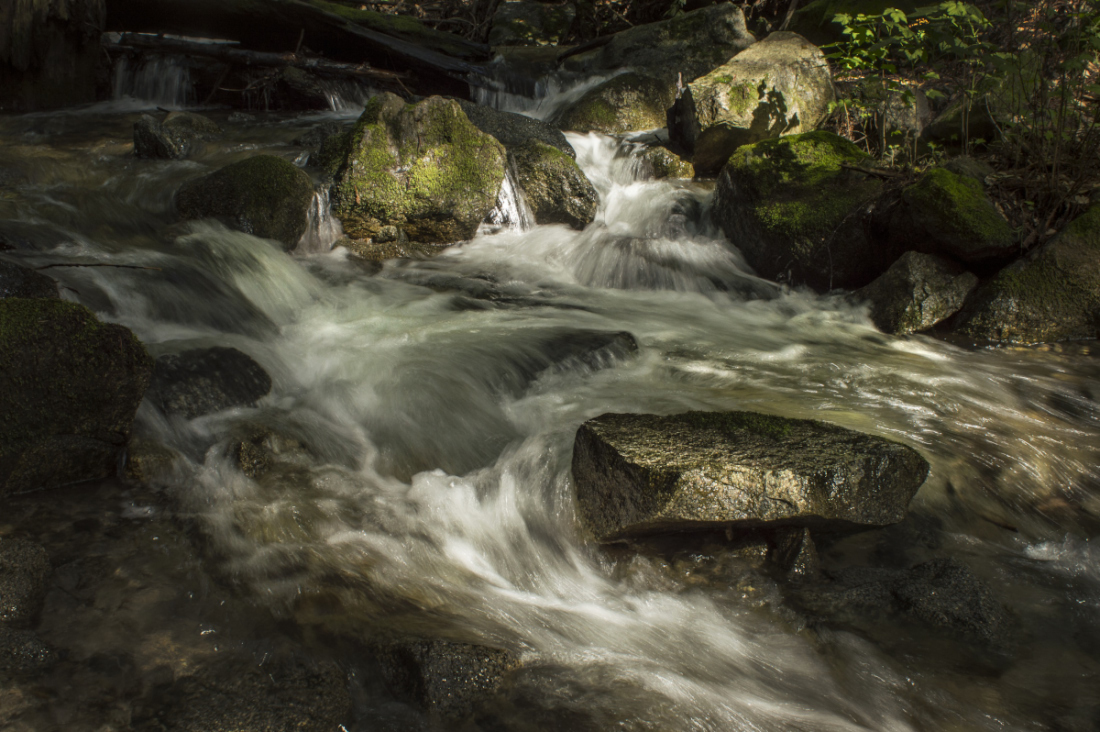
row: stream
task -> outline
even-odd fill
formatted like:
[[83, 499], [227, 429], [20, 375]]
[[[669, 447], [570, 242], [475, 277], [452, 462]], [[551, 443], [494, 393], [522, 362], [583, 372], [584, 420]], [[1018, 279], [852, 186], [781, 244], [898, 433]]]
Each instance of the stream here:
[[[143, 602], [123, 600], [78, 613], [57, 589], [48, 598], [42, 637], [69, 643], [71, 659], [124, 656], [138, 679], [174, 673], [230, 647], [262, 651], [301, 636], [351, 669], [357, 731], [429, 728], [421, 712], [390, 697], [368, 664], [356, 667], [354, 645], [379, 632], [411, 633], [507, 648], [525, 661], [482, 730], [1094, 730], [1100, 728], [1100, 550], [1091, 543], [1100, 526], [1100, 364], [1093, 344], [975, 350], [928, 336], [892, 337], [876, 331], [863, 308], [836, 297], [782, 288], [756, 278], [709, 219], [711, 189], [704, 183], [647, 180], [630, 143], [597, 134], [567, 136], [602, 199], [596, 221], [583, 230], [521, 224], [521, 215], [429, 260], [396, 260], [372, 267], [336, 246], [334, 225], [319, 215], [309, 239], [293, 252], [210, 221], [176, 223], [171, 198], [184, 180], [262, 151], [304, 162], [298, 137], [321, 122], [354, 120], [356, 109], [299, 115], [202, 110], [226, 129], [225, 140], [190, 161], [140, 160], [131, 155], [132, 124], [180, 85], [149, 79], [147, 99], [124, 97], [82, 109], [0, 118], [0, 233], [19, 247], [1, 256], [26, 264], [125, 264], [146, 269], [56, 267], [63, 296], [133, 330], [154, 356], [221, 344], [247, 352], [271, 374], [274, 387], [255, 409], [237, 409], [188, 421], [143, 402], [133, 432], [181, 454], [173, 478], [148, 489], [113, 482], [21, 497], [13, 502], [22, 526], [86, 524], [115, 576], [139, 577]], [[825, 567], [873, 564], [894, 550], [908, 563], [953, 556], [984, 582], [1013, 618], [1013, 642], [1008, 650], [983, 651], [926, 628], [885, 620], [876, 632], [812, 623], [786, 604], [783, 582], [712, 540], [641, 553], [597, 546], [576, 520], [570, 467], [573, 436], [581, 422], [606, 412], [674, 413], [689, 410], [748, 410], [824, 421], [903, 442], [918, 450], [933, 466], [903, 525], [821, 545]], [[32, 708], [12, 730], [119, 730], [134, 690], [95, 681], [98, 671], [42, 683], [81, 689], [49, 713]], [[235, 439], [256, 428], [287, 436], [286, 458], [257, 481], [243, 476], [228, 454]], [[562, 345], [595, 332], [632, 334], [637, 353], [605, 349], [590, 357], [562, 356]], [[543, 117], [549, 107], [498, 95], [483, 100]], [[103, 543], [109, 526], [126, 527], [125, 542]]]

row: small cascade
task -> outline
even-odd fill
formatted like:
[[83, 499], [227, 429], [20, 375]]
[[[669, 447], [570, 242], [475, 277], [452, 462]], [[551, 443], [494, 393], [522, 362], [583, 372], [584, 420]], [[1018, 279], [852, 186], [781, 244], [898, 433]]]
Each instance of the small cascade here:
[[326, 93], [331, 110], [337, 112], [361, 113], [367, 102], [371, 97], [379, 93], [375, 88], [353, 81], [329, 81], [325, 83]]
[[302, 253], [324, 253], [331, 250], [335, 242], [343, 236], [342, 226], [339, 220], [331, 215], [329, 189], [325, 187], [315, 192], [308, 216], [308, 227], [296, 246], [296, 251]]
[[527, 231], [534, 226], [534, 216], [527, 202], [522, 189], [519, 185], [511, 166], [509, 166], [500, 190], [497, 203], [479, 229], [479, 234], [493, 234], [503, 231]]
[[[482, 87], [471, 87], [471, 96], [476, 103], [503, 111], [513, 112], [539, 120], [548, 120], [561, 109], [577, 100], [591, 89], [603, 83], [617, 74], [591, 77], [581, 77], [568, 72], [558, 72], [534, 81], [519, 83], [504, 70], [499, 70], [489, 85]], [[501, 64], [497, 69], [505, 69]]]
[[160, 107], [169, 108], [184, 108], [196, 104], [193, 81], [190, 72], [182, 57], [172, 56], [158, 56], [132, 61], [125, 57], [119, 58], [114, 67], [112, 95], [115, 100], [129, 98], [141, 100]]

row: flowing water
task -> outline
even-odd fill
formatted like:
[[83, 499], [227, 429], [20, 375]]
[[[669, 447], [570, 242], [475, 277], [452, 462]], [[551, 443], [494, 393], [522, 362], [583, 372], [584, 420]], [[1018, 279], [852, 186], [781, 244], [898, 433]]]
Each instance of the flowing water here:
[[[262, 150], [297, 160], [303, 150], [290, 142], [311, 126], [344, 115], [266, 115], [227, 127], [227, 141], [194, 161], [135, 160], [128, 145], [136, 112], [109, 104], [84, 110], [1, 119], [0, 232], [20, 248], [3, 256], [28, 264], [126, 264], [149, 269], [54, 267], [66, 297], [134, 330], [154, 356], [217, 343], [248, 352], [272, 375], [275, 387], [257, 406], [187, 421], [142, 404], [134, 434], [169, 445], [182, 455], [173, 478], [155, 496], [123, 496], [131, 522], [168, 512], [192, 527], [207, 568], [256, 606], [301, 626], [364, 641], [379, 631], [409, 632], [508, 648], [525, 661], [496, 710], [492, 729], [753, 730], [1096, 730], [1100, 663], [1100, 563], [1091, 542], [1100, 518], [1100, 365], [1087, 348], [970, 350], [925, 336], [894, 338], [875, 331], [864, 310], [836, 298], [778, 288], [753, 276], [736, 250], [707, 222], [711, 193], [703, 184], [642, 180], [629, 145], [599, 135], [568, 136], [602, 200], [596, 221], [580, 233], [562, 226], [530, 226], [519, 198], [474, 240], [426, 261], [391, 261], [373, 270], [336, 248], [322, 216], [295, 253], [213, 222], [175, 223], [171, 195], [185, 179]], [[572, 437], [582, 421], [606, 412], [673, 413], [690, 409], [744, 409], [825, 421], [907, 443], [927, 457], [933, 471], [911, 507], [935, 539], [898, 548], [910, 561], [948, 555], [970, 567], [1011, 611], [1015, 638], [1011, 650], [983, 653], [924, 629], [900, 625], [879, 636], [807, 623], [785, 605], [783, 584], [714, 541], [665, 554], [600, 549], [577, 524], [570, 473]], [[258, 481], [243, 476], [230, 458], [234, 441], [256, 428], [270, 430], [293, 447]], [[148, 608], [165, 625], [240, 637], [249, 619], [163, 604]], [[357, 704], [358, 730], [392, 729], [393, 700], [367, 682]], [[825, 565], [870, 562], [884, 535], [875, 533], [825, 546]], [[634, 336], [638, 352], [611, 348], [581, 356], [562, 345], [624, 330]], [[164, 569], [161, 586], [200, 580]], [[133, 540], [151, 551], [167, 527]], [[57, 728], [80, 729], [77, 709]]]

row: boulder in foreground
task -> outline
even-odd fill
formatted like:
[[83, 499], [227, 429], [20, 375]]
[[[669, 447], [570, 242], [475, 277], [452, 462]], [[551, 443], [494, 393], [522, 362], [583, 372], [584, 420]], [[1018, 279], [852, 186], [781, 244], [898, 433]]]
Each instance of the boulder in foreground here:
[[576, 434], [572, 467], [580, 516], [600, 542], [656, 533], [726, 527], [753, 529], [798, 525], [820, 530], [845, 530], [896, 523], [904, 517], [910, 500], [926, 477], [930, 466], [916, 451], [900, 443], [815, 421], [783, 418], [748, 412], [689, 412], [677, 415], [606, 414], [584, 423]]
[[126, 327], [102, 323], [85, 307], [57, 299], [0, 298], [0, 454], [0, 495], [39, 489], [114, 475], [120, 451], [127, 441], [134, 416], [150, 379], [153, 363], [140, 342]]

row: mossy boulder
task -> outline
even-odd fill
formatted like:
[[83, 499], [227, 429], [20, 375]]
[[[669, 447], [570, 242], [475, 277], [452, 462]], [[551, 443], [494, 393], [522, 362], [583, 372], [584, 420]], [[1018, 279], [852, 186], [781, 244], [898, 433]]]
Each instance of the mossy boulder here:
[[351, 132], [324, 146], [320, 154], [335, 177], [331, 192], [333, 211], [350, 238], [369, 239], [386, 226], [397, 226], [411, 242], [446, 244], [471, 238], [488, 213], [494, 208], [506, 169], [505, 149], [497, 140], [475, 128], [455, 101], [433, 96], [415, 104], [407, 104], [394, 94], [386, 93], [372, 98]]
[[738, 54], [727, 63], [688, 84], [669, 115], [670, 139], [693, 152], [692, 163], [699, 174], [715, 174], [738, 147], [773, 137], [812, 131], [824, 120], [835, 97], [829, 65], [820, 50], [801, 36], [788, 32], [776, 32]]
[[139, 158], [185, 159], [190, 157], [201, 149], [202, 143], [217, 140], [221, 135], [221, 128], [211, 120], [201, 115], [187, 112], [171, 112], [162, 122], [145, 113], [134, 126], [134, 153]]
[[814, 0], [795, 12], [789, 25], [789, 30], [799, 33], [818, 46], [843, 40], [843, 27], [832, 20], [835, 16], [842, 13], [854, 16], [859, 14], [872, 15], [879, 15], [888, 8], [898, 8], [908, 15], [918, 8], [930, 4], [913, 0]]
[[865, 212], [882, 190], [881, 180], [843, 166], [871, 166], [871, 159], [850, 142], [830, 132], [817, 131], [763, 141], [737, 149], [718, 178], [711, 217], [761, 277], [822, 289], [862, 287], [888, 268], [901, 252], [890, 250], [872, 238], [865, 223]]
[[577, 229], [582, 229], [594, 220], [599, 200], [596, 190], [574, 160], [557, 149], [536, 140], [532, 140], [508, 154], [519, 183], [538, 224], [566, 224]]
[[654, 77], [632, 72], [628, 72], [617, 76], [591, 89], [575, 102], [565, 108], [551, 120], [560, 129], [579, 132], [598, 132], [613, 134], [664, 127], [668, 110], [675, 100], [675, 85]]
[[497, 140], [509, 151], [522, 146], [533, 139], [556, 148], [571, 158], [576, 158], [576, 153], [562, 132], [548, 123], [515, 113], [499, 110], [462, 100], [456, 100], [471, 123], [481, 131], [490, 135]]
[[615, 34], [607, 44], [595, 50], [568, 57], [563, 63], [567, 70], [589, 73], [604, 73], [623, 68], [634, 68], [673, 85], [680, 78], [685, 84], [719, 66], [755, 42], [755, 37], [747, 30], [742, 9], [731, 3], [723, 3], [678, 15], [671, 19], [637, 26]]
[[987, 196], [982, 184], [970, 177], [956, 174], [944, 168], [937, 168], [927, 172], [914, 184], [902, 189], [899, 205], [890, 209], [888, 227], [891, 246], [904, 250], [914, 250], [943, 255], [964, 262], [977, 262], [1011, 256], [1017, 248], [1017, 238], [1012, 228]]
[[815, 421], [782, 418], [749, 412], [690, 412], [669, 416], [638, 414], [606, 414], [584, 423], [576, 434], [572, 464], [580, 517], [599, 541], [613, 541], [639, 535], [690, 530], [724, 528], [745, 530], [802, 526], [817, 530], [842, 530], [895, 523], [904, 518], [908, 504], [928, 473], [929, 465], [917, 452], [902, 444]]
[[693, 165], [667, 148], [660, 145], [648, 145], [642, 149], [639, 155], [649, 174], [656, 180], [671, 178], [682, 179], [690, 179], [695, 177], [695, 171]]
[[212, 173], [190, 181], [181, 186], [176, 196], [176, 205], [181, 218], [192, 219], [212, 217], [221, 219], [234, 228], [252, 235], [281, 242], [286, 250], [293, 249], [307, 229], [309, 211], [314, 195], [314, 186], [308, 174], [284, 159], [270, 155], [259, 155], [226, 166]]
[[0, 259], [0, 299], [9, 297], [24, 298], [59, 298], [57, 282], [50, 278], [30, 268]]
[[883, 332], [900, 335], [923, 331], [956, 313], [963, 305], [967, 296], [978, 285], [978, 278], [952, 261], [931, 255], [910, 251], [901, 256], [885, 273], [853, 294], [853, 300], [869, 302], [871, 320]]
[[558, 44], [568, 31], [576, 14], [576, 7], [570, 3], [551, 4], [529, 0], [509, 0], [498, 5], [493, 17], [488, 40], [491, 46], [530, 46]]
[[0, 494], [27, 491], [106, 477], [115, 473], [119, 452], [127, 442], [133, 419], [150, 379], [154, 363], [136, 337], [123, 326], [102, 323], [85, 307], [57, 299], [0, 298], [0, 404], [5, 405], [0, 413]]
[[1088, 211], [1062, 230], [1056, 237], [1027, 257], [1008, 266], [975, 291], [960, 314], [956, 327], [959, 333], [975, 339], [1025, 344], [1100, 337], [1100, 233], [1100, 205], [1093, 205]]

